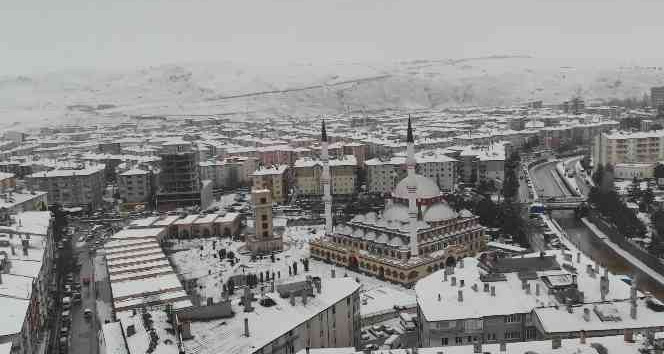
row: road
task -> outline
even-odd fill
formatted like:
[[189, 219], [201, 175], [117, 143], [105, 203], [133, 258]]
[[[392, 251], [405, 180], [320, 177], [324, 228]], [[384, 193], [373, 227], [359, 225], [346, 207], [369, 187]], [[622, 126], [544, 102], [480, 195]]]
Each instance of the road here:
[[573, 195], [570, 192], [560, 180], [555, 181], [553, 173], [555, 173], [557, 161], [553, 161], [535, 166], [531, 171], [531, 176], [540, 196], [544, 198], [548, 197], [567, 196]]
[[94, 311], [96, 306], [95, 285], [91, 280], [89, 285], [83, 285], [83, 278], [93, 278], [94, 270], [94, 263], [93, 258], [89, 255], [87, 245], [82, 242], [77, 242], [76, 247], [74, 251], [78, 258], [78, 262], [82, 265], [78, 278], [82, 285], [81, 292], [82, 304], [72, 306], [71, 313], [71, 331], [70, 348], [69, 353], [74, 354], [82, 354], [87, 353], [94, 354], [98, 353], [97, 332], [100, 328], [97, 321], [84, 318], [84, 309], [90, 309]]
[[[592, 259], [607, 266], [612, 273], [626, 275], [638, 275], [638, 286], [641, 291], [648, 291], [660, 299], [664, 298], [664, 287], [617, 254], [609, 247], [597, 239], [585, 225], [574, 216], [574, 212], [569, 210], [553, 211], [550, 216], [558, 223], [566, 233], [571, 242], [577, 246], [581, 251]], [[562, 196], [569, 195], [568, 190], [562, 190], [555, 181], [553, 175], [549, 172], [552, 168], [555, 169], [555, 163], [548, 163], [542, 166], [538, 166], [537, 171], [531, 171], [535, 185], [540, 186], [544, 189], [545, 193], [554, 193], [546, 196]], [[584, 189], [580, 186], [580, 190], [588, 190], [587, 185]]]

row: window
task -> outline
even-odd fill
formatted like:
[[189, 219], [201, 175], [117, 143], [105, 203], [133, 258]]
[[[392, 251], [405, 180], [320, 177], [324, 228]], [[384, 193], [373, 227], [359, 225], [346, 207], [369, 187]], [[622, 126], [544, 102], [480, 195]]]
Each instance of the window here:
[[268, 224], [266, 223], [262, 223], [262, 227], [263, 229], [267, 229], [268, 228]]
[[441, 346], [447, 346], [448, 344], [448, 338], [441, 338]]
[[487, 336], [487, 340], [490, 341], [496, 341], [496, 334], [494, 333], [488, 333]]
[[505, 316], [505, 323], [512, 323], [520, 321], [520, 314], [513, 314]]
[[267, 219], [267, 215], [263, 214], [262, 216], [261, 214], [261, 219], [264, 221], [268, 220]]
[[260, 202], [261, 204], [265, 204], [266, 202], [266, 198], [260, 198]]
[[519, 339], [520, 337], [520, 332], [518, 331], [506, 331], [504, 334], [504, 338], [507, 339]]
[[462, 337], [455, 337], [455, 344], [462, 344], [463, 342], [463, 341]]
[[531, 327], [532, 328], [527, 328], [525, 331], [525, 339], [530, 340], [535, 339], [536, 337], [536, 329]]

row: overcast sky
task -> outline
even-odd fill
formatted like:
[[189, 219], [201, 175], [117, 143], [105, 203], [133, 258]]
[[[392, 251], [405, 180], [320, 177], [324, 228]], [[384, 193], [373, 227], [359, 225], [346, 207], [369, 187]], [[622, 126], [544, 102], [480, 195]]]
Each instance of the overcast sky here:
[[352, 61], [389, 61], [420, 58], [454, 58], [501, 54], [524, 54], [547, 58], [590, 58], [647, 59], [664, 58], [664, 46], [660, 43], [664, 35], [664, 0], [346, 0], [210, 0], [2, 0], [0, 7], [0, 74], [22, 74], [75, 67], [98, 68], [134, 67], [178, 62], [230, 60], [256, 63], [273, 62], [324, 62], [338, 59]]

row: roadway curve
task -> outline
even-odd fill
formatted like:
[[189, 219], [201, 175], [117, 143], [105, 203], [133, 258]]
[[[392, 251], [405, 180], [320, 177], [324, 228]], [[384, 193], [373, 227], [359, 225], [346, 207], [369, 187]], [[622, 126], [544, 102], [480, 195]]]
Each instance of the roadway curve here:
[[556, 165], [559, 161], [557, 160], [548, 162], [537, 165], [532, 168], [530, 173], [532, 177], [535, 188], [537, 188], [538, 195], [543, 198], [573, 196], [564, 183], [557, 174], [556, 169]]

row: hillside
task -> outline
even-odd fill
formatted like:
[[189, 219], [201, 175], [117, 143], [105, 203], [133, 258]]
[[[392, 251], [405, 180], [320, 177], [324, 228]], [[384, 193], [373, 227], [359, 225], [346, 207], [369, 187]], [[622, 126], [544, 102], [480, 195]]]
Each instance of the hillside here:
[[619, 66], [608, 62], [547, 60], [527, 57], [490, 57], [453, 60], [418, 60], [395, 63], [337, 63], [325, 65], [304, 64], [267, 67], [254, 67], [230, 62], [199, 64], [165, 65], [124, 72], [92, 72], [88, 71], [53, 73], [31, 77], [0, 77], [0, 129], [13, 125], [19, 128], [68, 121], [97, 121], [137, 114], [208, 114], [251, 111], [257, 115], [300, 116], [337, 113], [346, 109], [367, 110], [390, 108], [434, 108], [479, 105], [487, 106], [516, 104], [531, 100], [542, 100], [546, 103], [558, 103], [578, 93], [588, 100], [631, 97], [641, 97], [652, 86], [664, 84], [664, 70], [660, 67], [636, 66]]

